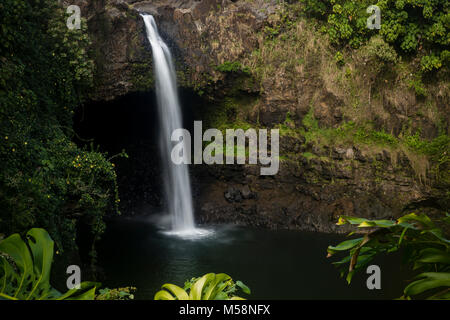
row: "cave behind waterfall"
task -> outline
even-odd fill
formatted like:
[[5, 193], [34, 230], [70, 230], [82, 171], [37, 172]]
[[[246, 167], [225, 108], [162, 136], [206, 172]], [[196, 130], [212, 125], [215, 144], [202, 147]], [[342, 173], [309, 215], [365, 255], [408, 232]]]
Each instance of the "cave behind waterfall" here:
[[[162, 212], [164, 203], [164, 189], [162, 181], [162, 175], [158, 131], [159, 130], [156, 97], [154, 92], [146, 93], [132, 93], [110, 101], [102, 101], [90, 102], [79, 108], [75, 115], [74, 127], [76, 134], [76, 142], [88, 148], [92, 146], [102, 152], [107, 152], [108, 157], [113, 157], [111, 161], [116, 167], [118, 177], [119, 193], [121, 199], [120, 208], [122, 213], [126, 215], [144, 215]], [[183, 127], [192, 132], [193, 122], [193, 111], [202, 101], [196, 94], [188, 90], [180, 90], [180, 98], [183, 111]], [[128, 154], [129, 158], [114, 157], [123, 150]]]

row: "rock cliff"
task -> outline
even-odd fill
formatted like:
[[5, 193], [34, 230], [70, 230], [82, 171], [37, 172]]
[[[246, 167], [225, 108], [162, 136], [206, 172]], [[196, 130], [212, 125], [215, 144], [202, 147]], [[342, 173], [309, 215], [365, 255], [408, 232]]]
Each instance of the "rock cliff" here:
[[[155, 18], [161, 33], [175, 54], [179, 85], [192, 90], [205, 102], [196, 111], [196, 116], [212, 127], [268, 127], [280, 129], [280, 170], [278, 176], [260, 177], [256, 166], [217, 166], [193, 168], [199, 218], [203, 222], [233, 222], [275, 228], [290, 228], [326, 231], [335, 231], [334, 221], [341, 214], [374, 218], [393, 217], [418, 207], [445, 210], [448, 206], [445, 195], [448, 189], [448, 163], [439, 168], [431, 157], [416, 151], [411, 141], [432, 141], [441, 134], [449, 134], [449, 90], [445, 75], [439, 74], [426, 85], [427, 96], [419, 95], [414, 88], [415, 61], [402, 62], [395, 65], [377, 60], [372, 49], [379, 44], [376, 39], [356, 50], [346, 48], [337, 53], [312, 21], [301, 14], [301, 5], [270, 0], [238, 1], [220, 0], [158, 0], [154, 1], [114, 0], [91, 1], [75, 0], [70, 2], [79, 5], [88, 24], [96, 66], [96, 86], [91, 100], [111, 100], [131, 92], [153, 90], [151, 52], [139, 12], [151, 13]], [[343, 54], [344, 59], [335, 59], [338, 54]]]

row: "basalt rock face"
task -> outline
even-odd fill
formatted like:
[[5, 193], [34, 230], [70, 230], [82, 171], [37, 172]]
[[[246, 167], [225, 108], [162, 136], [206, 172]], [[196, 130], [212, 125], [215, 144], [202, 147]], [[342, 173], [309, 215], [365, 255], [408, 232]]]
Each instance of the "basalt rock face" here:
[[[431, 186], [416, 179], [408, 157], [402, 153], [395, 154], [396, 160], [391, 159], [394, 155], [385, 150], [375, 154], [368, 153], [355, 147], [347, 148], [335, 148], [319, 156], [304, 157], [300, 155], [295, 159], [280, 162], [279, 174], [272, 176], [260, 176], [260, 167], [256, 165], [235, 166], [211, 166], [196, 168], [197, 196], [197, 212], [201, 213], [200, 221], [205, 223], [218, 222], [231, 222], [259, 227], [310, 230], [324, 232], [348, 232], [348, 228], [339, 227], [334, 224], [340, 215], [358, 216], [373, 219], [381, 218], [390, 219], [396, 217], [413, 203], [418, 204], [434, 198]], [[435, 211], [429, 208], [429, 212]]]
[[179, 85], [195, 91], [204, 98], [204, 106], [199, 109], [197, 119], [216, 118], [210, 125], [236, 126], [244, 123], [251, 127], [280, 128], [280, 169], [276, 176], [259, 176], [259, 167], [251, 165], [193, 166], [192, 170], [198, 219], [203, 222], [230, 222], [275, 228], [303, 229], [331, 232], [346, 230], [335, 226], [336, 217], [343, 214], [373, 218], [397, 217], [403, 212], [422, 206], [445, 209], [448, 204], [435, 200], [442, 198], [449, 186], [437, 180], [432, 164], [426, 156], [414, 153], [403, 144], [392, 140], [405, 136], [405, 126], [411, 134], [420, 129], [421, 139], [434, 139], [440, 130], [449, 133], [449, 95], [448, 81], [427, 85], [428, 97], [419, 97], [410, 86], [414, 72], [392, 71], [394, 65], [382, 64], [370, 55], [370, 45], [348, 52], [343, 66], [336, 64], [335, 53], [326, 40], [306, 19], [297, 14], [298, 7], [285, 8], [276, 1], [167, 0], [145, 1], [128, 0], [74, 1], [70, 3], [79, 4], [88, 23], [97, 69], [95, 90], [92, 94], [92, 100], [110, 100], [131, 92], [147, 90], [153, 87], [151, 48], [147, 42], [143, 22], [138, 13], [146, 12], [154, 16], [161, 34], [175, 56]]
[[279, 6], [273, 1], [238, 2], [215, 0], [192, 0], [182, 1], [168, 0], [162, 1], [108, 0], [97, 1], [75, 0], [64, 3], [80, 5], [82, 17], [86, 18], [95, 53], [97, 86], [92, 94], [92, 100], [110, 100], [130, 92], [145, 90], [153, 87], [151, 63], [151, 50], [145, 35], [145, 28], [139, 13], [151, 13], [157, 22], [160, 33], [171, 49], [176, 61], [180, 85], [195, 88], [209, 86], [212, 91], [223, 84], [224, 74], [214, 68], [227, 61], [235, 61], [242, 58], [258, 47], [258, 34], [270, 14]]
[[78, 0], [70, 1], [66, 0], [64, 4], [69, 5], [74, 4], [80, 6], [82, 18], [87, 22], [89, 35], [92, 42], [92, 50], [96, 68], [95, 73], [95, 85], [90, 99], [106, 101], [119, 97], [127, 93], [151, 87], [153, 83], [151, 64], [151, 52], [146, 44], [146, 40], [143, 21], [139, 17], [138, 12], [129, 7], [126, 1], [116, 1], [104, 0], [96, 1]]

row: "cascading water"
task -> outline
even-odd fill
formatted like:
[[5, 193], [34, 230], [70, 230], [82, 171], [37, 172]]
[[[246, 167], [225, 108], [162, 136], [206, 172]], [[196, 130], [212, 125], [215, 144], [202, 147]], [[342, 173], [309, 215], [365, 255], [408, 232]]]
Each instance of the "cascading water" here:
[[171, 233], [182, 235], [194, 235], [203, 233], [202, 230], [196, 229], [194, 224], [192, 198], [189, 175], [187, 165], [184, 164], [176, 165], [171, 161], [171, 152], [173, 144], [171, 137], [172, 132], [176, 129], [182, 128], [182, 117], [178, 97], [176, 81], [176, 75], [171, 54], [169, 49], [160, 36], [153, 16], [146, 14], [140, 14], [143, 18], [146, 28], [147, 36], [152, 48], [154, 71], [156, 82], [156, 90], [159, 119], [161, 125], [160, 136], [160, 145], [164, 170], [164, 181], [166, 197], [168, 205], [168, 209], [172, 218], [172, 229]]

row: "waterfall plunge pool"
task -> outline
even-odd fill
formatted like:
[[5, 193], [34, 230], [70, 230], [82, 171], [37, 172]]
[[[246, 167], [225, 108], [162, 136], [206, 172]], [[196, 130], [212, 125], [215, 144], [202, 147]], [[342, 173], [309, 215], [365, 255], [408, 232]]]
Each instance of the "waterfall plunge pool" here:
[[[200, 226], [204, 230], [215, 230], [200, 237], [179, 237], [158, 228], [146, 218], [123, 218], [109, 221], [106, 232], [97, 246], [98, 260], [97, 264], [103, 271], [102, 285], [111, 288], [130, 286], [137, 286], [136, 299], [152, 299], [163, 283], [172, 283], [182, 286], [186, 280], [211, 272], [228, 274], [235, 280], [241, 280], [251, 288], [252, 294], [245, 298], [254, 299], [392, 299], [400, 296], [406, 279], [411, 278], [401, 267], [399, 256], [383, 258], [373, 261], [381, 267], [382, 290], [368, 290], [366, 286], [367, 273], [360, 273], [355, 276], [351, 286], [339, 276], [339, 272], [326, 257], [326, 247], [331, 244], [336, 244], [345, 238], [340, 235], [335, 235], [294, 231], [280, 231], [229, 226]], [[161, 169], [166, 162], [157, 155], [162, 151], [157, 146], [159, 134], [164, 127], [158, 114], [155, 92], [143, 94], [130, 94], [110, 102], [97, 103], [78, 110], [74, 127], [81, 138], [79, 142], [83, 146], [90, 137], [112, 156], [125, 148], [131, 159], [115, 159], [118, 175], [119, 192], [122, 198], [121, 207], [130, 216], [161, 209], [166, 201], [162, 189], [163, 178]], [[186, 98], [182, 96], [184, 116], [175, 127], [189, 127], [193, 120], [202, 119], [205, 101], [191, 92], [185, 92]], [[190, 111], [198, 109], [202, 116], [194, 118]]]
[[214, 230], [210, 235], [191, 240], [165, 234], [146, 218], [122, 218], [109, 221], [105, 234], [98, 244], [98, 263], [104, 273], [103, 285], [110, 288], [128, 286], [137, 286], [136, 299], [152, 299], [163, 283], [171, 283], [183, 286], [186, 280], [211, 272], [228, 274], [235, 280], [241, 280], [253, 290], [251, 296], [241, 295], [249, 299], [392, 299], [400, 296], [407, 280], [412, 277], [407, 271], [401, 268], [401, 257], [397, 256], [380, 257], [373, 262], [381, 267], [381, 290], [369, 290], [366, 286], [367, 274], [360, 272], [354, 278], [350, 287], [339, 275], [339, 271], [330, 263], [336, 260], [326, 259], [326, 247], [344, 240], [345, 236], [341, 235], [281, 230], [277, 231], [234, 226], [201, 226], [207, 230]]

